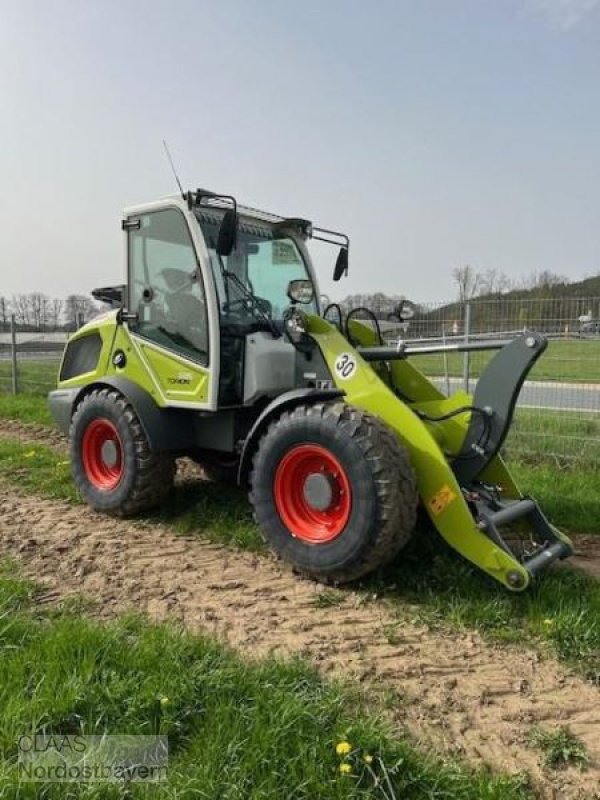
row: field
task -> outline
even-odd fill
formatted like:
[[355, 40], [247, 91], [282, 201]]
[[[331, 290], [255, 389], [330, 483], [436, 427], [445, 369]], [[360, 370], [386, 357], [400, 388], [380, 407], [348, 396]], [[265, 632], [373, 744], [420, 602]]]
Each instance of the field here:
[[[21, 358], [18, 362], [17, 374], [19, 391], [37, 394], [45, 394], [56, 386], [58, 372], [60, 361], [60, 356], [53, 358], [38, 360]], [[8, 360], [0, 360], [0, 392], [6, 392], [11, 391], [12, 383], [12, 363]]]
[[[594, 383], [600, 383], [600, 339], [579, 340], [550, 341], [548, 348], [533, 369], [529, 377], [534, 380]], [[426, 374], [432, 376], [442, 376], [446, 374], [446, 366], [443, 354], [434, 354], [412, 358], [411, 362]], [[470, 375], [477, 378], [493, 356], [493, 351], [470, 354]], [[450, 353], [446, 355], [447, 361], [447, 374], [452, 377], [463, 377], [464, 354]]]
[[[356, 588], [329, 589], [293, 576], [266, 553], [243, 492], [206, 481], [194, 465], [181, 461], [174, 495], [160, 513], [129, 522], [94, 515], [81, 505], [72, 485], [64, 441], [51, 429], [43, 396], [0, 394], [0, 558], [8, 559], [0, 580], [0, 639], [8, 648], [0, 684], [3, 735], [0, 786], [14, 783], [14, 740], [23, 727], [45, 724], [89, 731], [166, 731], [174, 744], [169, 781], [155, 796], [255, 797], [508, 798], [593, 796], [600, 777], [600, 739], [593, 715], [600, 680], [600, 586], [594, 577], [568, 567], [553, 570], [527, 595], [510, 595], [449, 554], [424, 531], [398, 562]], [[573, 458], [558, 464], [550, 446], [534, 459], [520, 454], [514, 469], [522, 485], [538, 497], [551, 518], [576, 535], [581, 555], [574, 563], [598, 575], [599, 558], [593, 535], [600, 532], [600, 494], [595, 450], [584, 453], [585, 469], [575, 469]], [[594, 420], [569, 423], [555, 416], [522, 420], [547, 438], [555, 431], [573, 438], [573, 453], [582, 462], [575, 441], [596, 432]], [[518, 423], [508, 446], [517, 456], [525, 443]], [[335, 746], [348, 740], [352, 751], [338, 756]], [[37, 796], [33, 786], [21, 788], [19, 797]], [[19, 695], [24, 679], [35, 691]], [[44, 797], [63, 797], [56, 785]], [[37, 664], [37, 672], [24, 671], [24, 664]]]
[[[600, 383], [600, 338], [598, 339], [579, 339], [550, 341], [548, 348], [540, 360], [534, 367], [530, 376], [532, 380], [567, 382]], [[21, 359], [18, 366], [19, 384], [23, 390], [36, 393], [46, 393], [55, 386], [60, 359], [60, 354], [57, 357], [43, 360]], [[446, 375], [459, 378], [463, 377], [464, 361], [464, 354], [450, 353], [444, 357], [441, 353], [412, 358], [411, 362], [429, 376], [438, 377]], [[470, 354], [470, 377], [478, 377], [493, 356], [493, 352], [482, 352]], [[10, 390], [12, 373], [10, 361], [0, 361], [0, 391]]]

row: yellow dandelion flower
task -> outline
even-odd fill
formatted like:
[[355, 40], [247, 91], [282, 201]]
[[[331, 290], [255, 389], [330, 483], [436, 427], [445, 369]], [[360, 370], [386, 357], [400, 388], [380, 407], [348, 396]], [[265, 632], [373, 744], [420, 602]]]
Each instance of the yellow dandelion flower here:
[[342, 774], [350, 774], [352, 768], [350, 764], [348, 763], [341, 763], [339, 766], [339, 772]]
[[370, 765], [373, 761], [374, 760], [372, 755], [368, 754], [365, 754], [363, 758], [363, 759], [365, 763]]
[[337, 755], [342, 756], [349, 754], [351, 752], [352, 748], [349, 742], [345, 741], [340, 741], [336, 746], [336, 751]]
[[166, 707], [170, 702], [169, 698], [165, 696], [164, 696], [160, 698], [160, 703], [161, 707]]

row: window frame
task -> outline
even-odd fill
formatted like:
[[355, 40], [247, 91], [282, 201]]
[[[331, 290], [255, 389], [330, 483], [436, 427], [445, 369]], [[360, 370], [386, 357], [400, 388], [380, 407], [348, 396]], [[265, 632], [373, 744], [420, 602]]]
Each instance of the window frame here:
[[[179, 215], [183, 222], [188, 236], [188, 242], [193, 254], [195, 265], [194, 269], [195, 279], [200, 285], [205, 309], [205, 324], [207, 341], [206, 356], [198, 350], [195, 358], [191, 349], [184, 352], [175, 348], [172, 344], [157, 341], [146, 335], [140, 327], [140, 320], [129, 323], [129, 328], [132, 333], [157, 348], [204, 369], [209, 369], [211, 364], [211, 339], [209, 301], [201, 263], [189, 221], [179, 206], [172, 204], [146, 209], [131, 213], [127, 215], [126, 243], [125, 248], [127, 284], [127, 307], [129, 311], [133, 311], [133, 268], [132, 235], [138, 234], [142, 227], [142, 218], [157, 214], [168, 212], [173, 212]], [[144, 252], [143, 259], [143, 265], [146, 272], [148, 268], [147, 256]], [[142, 239], [145, 251], [146, 242]], [[139, 226], [134, 226], [136, 222], [140, 222]], [[147, 273], [144, 278], [148, 280]]]

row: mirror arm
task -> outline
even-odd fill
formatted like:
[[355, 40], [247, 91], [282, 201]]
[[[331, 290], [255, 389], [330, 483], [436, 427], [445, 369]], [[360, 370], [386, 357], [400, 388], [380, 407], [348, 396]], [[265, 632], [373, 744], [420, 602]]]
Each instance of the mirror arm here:
[[116, 319], [117, 324], [130, 323], [137, 323], [139, 320], [139, 316], [137, 312], [131, 312], [122, 308], [117, 312]]

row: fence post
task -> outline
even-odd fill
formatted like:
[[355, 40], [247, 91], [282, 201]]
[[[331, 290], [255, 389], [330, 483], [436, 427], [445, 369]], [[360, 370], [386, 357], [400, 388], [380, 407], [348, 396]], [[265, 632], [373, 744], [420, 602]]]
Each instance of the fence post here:
[[12, 392], [14, 396], [18, 393], [17, 363], [16, 325], [15, 320], [15, 315], [11, 314], [10, 322], [11, 342], [11, 351], [12, 373]]
[[[468, 344], [470, 335], [471, 323], [471, 304], [466, 301], [464, 311], [464, 343]], [[465, 351], [463, 362], [463, 377], [464, 391], [468, 393], [469, 391], [470, 367], [470, 353]]]
[[[444, 372], [445, 382], [446, 394], [449, 398], [451, 392], [450, 391], [449, 371], [448, 362], [448, 354], [445, 349], [443, 353]], [[446, 323], [442, 322], [442, 344], [445, 348], [447, 342], [446, 337], [446, 331], [445, 324]]]

